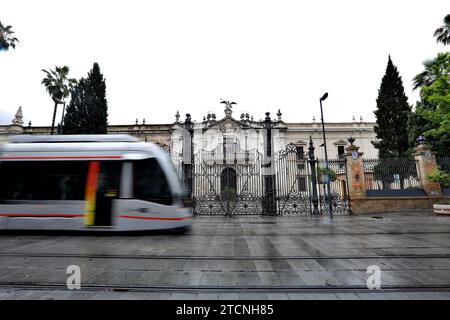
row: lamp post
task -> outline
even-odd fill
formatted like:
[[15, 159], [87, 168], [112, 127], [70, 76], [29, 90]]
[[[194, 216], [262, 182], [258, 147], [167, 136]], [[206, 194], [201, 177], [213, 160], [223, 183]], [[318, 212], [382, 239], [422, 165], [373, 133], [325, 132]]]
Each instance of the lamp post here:
[[328, 157], [327, 152], [326, 139], [324, 121], [322, 105], [322, 101], [323, 101], [328, 98], [328, 93], [326, 92], [320, 99], [320, 103], [321, 119], [322, 127], [323, 139], [325, 158], [325, 172], [324, 176], [326, 177], [327, 195], [329, 206], [330, 217], [333, 218], [332, 207], [332, 200], [330, 188], [330, 179], [329, 174]]
[[265, 203], [264, 208], [266, 215], [276, 215], [276, 196], [275, 177], [273, 172], [274, 168], [274, 161], [272, 146], [273, 134], [272, 130], [274, 126], [274, 122], [271, 120], [269, 111], [264, 114], [266, 115], [265, 119], [263, 123], [263, 127], [266, 131], [266, 144], [264, 152], [265, 152], [265, 158], [267, 162], [264, 166], [266, 170], [264, 177]]
[[[59, 99], [53, 96], [52, 98], [55, 103], [55, 106], [53, 116], [51, 131], [51, 135], [53, 135], [54, 131], [54, 126], [56, 114], [57, 105], [60, 104], [64, 104], [65, 107], [65, 103], [64, 100]], [[62, 127], [62, 124], [61, 125]]]
[[312, 215], [320, 215], [320, 213], [318, 209], [318, 200], [317, 189], [316, 170], [316, 166], [317, 160], [315, 159], [313, 142], [312, 141], [312, 137], [310, 136], [308, 159], [310, 159], [308, 161], [310, 165], [311, 170], [312, 186], [312, 199], [313, 208]]
[[189, 159], [187, 159], [187, 163], [183, 161], [183, 176], [186, 186], [188, 194], [192, 197], [193, 185], [193, 170], [194, 172], [193, 164], [194, 160], [193, 149], [193, 143], [194, 125], [191, 120], [191, 116], [188, 112], [184, 124], [184, 129], [188, 131], [190, 136], [190, 140], [189, 143], [183, 145], [190, 149], [188, 150], [184, 149], [184, 152], [189, 152]]
[[66, 105], [66, 103], [67, 102], [63, 101], [63, 105], [62, 116], [60, 124], [60, 130], [59, 134], [63, 134], [63, 127], [64, 117]]

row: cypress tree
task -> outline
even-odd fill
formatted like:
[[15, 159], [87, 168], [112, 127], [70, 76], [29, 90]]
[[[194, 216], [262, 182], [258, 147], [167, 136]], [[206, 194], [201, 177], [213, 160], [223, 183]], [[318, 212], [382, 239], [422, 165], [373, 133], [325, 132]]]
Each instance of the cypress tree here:
[[378, 93], [377, 104], [377, 109], [375, 112], [377, 126], [375, 126], [375, 132], [378, 141], [374, 143], [375, 147], [379, 149], [379, 158], [385, 158], [400, 157], [405, 156], [408, 149], [408, 121], [411, 111], [411, 107], [408, 103], [407, 98], [404, 92], [402, 81], [396, 66], [392, 62], [390, 55], [385, 74], [382, 79], [381, 85]]
[[105, 80], [98, 64], [94, 63], [93, 67], [86, 78], [82, 78], [71, 92], [72, 98], [67, 108], [66, 114], [64, 118], [63, 129], [63, 134], [103, 134], [107, 133], [107, 118], [108, 114], [107, 110], [106, 87]]

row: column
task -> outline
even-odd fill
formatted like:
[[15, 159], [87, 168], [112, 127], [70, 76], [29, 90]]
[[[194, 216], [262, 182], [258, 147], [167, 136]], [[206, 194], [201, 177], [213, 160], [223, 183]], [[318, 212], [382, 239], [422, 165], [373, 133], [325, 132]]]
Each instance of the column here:
[[354, 139], [349, 139], [351, 145], [345, 148], [346, 152], [345, 154], [346, 160], [347, 179], [349, 194], [350, 198], [355, 197], [366, 197], [366, 189], [364, 173], [363, 160], [362, 158], [363, 152], [359, 152], [359, 147], [353, 144]]
[[415, 152], [413, 155], [416, 161], [417, 175], [421, 182], [423, 188], [427, 195], [432, 196], [441, 196], [442, 194], [441, 186], [437, 183], [433, 182], [429, 182], [426, 177], [438, 168], [435, 156], [431, 149], [431, 147], [425, 144], [425, 139], [422, 137], [420, 137], [416, 140], [420, 143], [415, 148]]

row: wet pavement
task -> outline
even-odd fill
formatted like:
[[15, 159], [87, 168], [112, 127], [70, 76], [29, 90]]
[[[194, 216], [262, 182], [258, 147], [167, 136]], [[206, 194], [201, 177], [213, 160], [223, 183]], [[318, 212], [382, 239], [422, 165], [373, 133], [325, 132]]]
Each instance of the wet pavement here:
[[[450, 218], [434, 215], [428, 212], [414, 212], [350, 216], [336, 216], [332, 221], [327, 217], [296, 216], [288, 217], [196, 217], [194, 227], [184, 234], [161, 233], [112, 235], [108, 234], [58, 234], [7, 232], [0, 233], [0, 299], [256, 299], [260, 300], [273, 299], [450, 299]], [[71, 275], [66, 272], [69, 265], [79, 266], [81, 271], [81, 290], [66, 290], [66, 280]], [[368, 269], [371, 264], [381, 269], [381, 290], [367, 290]]]

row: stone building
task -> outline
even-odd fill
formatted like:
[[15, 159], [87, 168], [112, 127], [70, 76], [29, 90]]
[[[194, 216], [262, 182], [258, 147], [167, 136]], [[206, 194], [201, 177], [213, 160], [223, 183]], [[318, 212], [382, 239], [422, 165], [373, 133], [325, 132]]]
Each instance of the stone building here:
[[[263, 154], [264, 146], [264, 120], [255, 121], [253, 116], [243, 113], [237, 116], [233, 115], [231, 108], [227, 106], [223, 116], [218, 116], [214, 113], [204, 115], [201, 120], [193, 120], [193, 135], [194, 155], [201, 150], [212, 151], [224, 143], [240, 150], [250, 150], [254, 149]], [[184, 128], [184, 120], [177, 111], [174, 122], [162, 124], [146, 124], [144, 119], [140, 124], [137, 118], [134, 124], [109, 125], [107, 129], [109, 134], [130, 134], [144, 141], [154, 142], [170, 152], [174, 159], [182, 152], [183, 144], [180, 129]], [[378, 152], [371, 142], [375, 139], [374, 122], [364, 122], [361, 117], [359, 121], [354, 118], [351, 122], [325, 123], [328, 154], [329, 158], [337, 158], [345, 152], [344, 147], [348, 145], [347, 138], [353, 136], [365, 154], [365, 158], [378, 158]], [[310, 136], [316, 148], [316, 157], [324, 158], [322, 145], [323, 141], [321, 124], [320, 119], [309, 122], [283, 122], [282, 115], [279, 109], [275, 118], [271, 120], [273, 127], [273, 152], [278, 152], [283, 149], [289, 144], [293, 144], [306, 152]], [[21, 106], [10, 124], [0, 124], [0, 143], [5, 143], [10, 135], [25, 134], [50, 134], [51, 126], [32, 126], [31, 122], [24, 124]], [[258, 118], [265, 118], [262, 113]]]
[[[219, 117], [214, 113], [205, 114], [201, 120], [193, 121], [188, 113], [183, 121], [177, 111], [174, 122], [163, 124], [146, 124], [145, 120], [128, 125], [111, 125], [107, 127], [108, 134], [130, 134], [144, 141], [156, 143], [168, 152], [188, 193], [192, 195], [195, 213], [211, 215], [224, 214], [228, 215], [241, 214], [307, 213], [311, 211], [312, 187], [317, 183], [320, 203], [324, 204], [325, 186], [320, 174], [314, 175], [308, 159], [308, 147], [312, 144], [315, 148], [315, 157], [319, 159], [318, 170], [323, 166], [324, 153], [321, 121], [305, 123], [284, 122], [280, 109], [272, 119], [267, 111], [263, 120], [256, 120], [246, 112], [233, 117], [233, 103], [224, 100], [225, 106], [224, 115]], [[330, 168], [337, 174], [332, 186], [334, 201], [337, 211], [348, 212], [348, 198], [347, 173], [344, 159], [349, 136], [355, 138], [367, 158], [377, 158], [378, 153], [371, 142], [375, 138], [374, 123], [353, 120], [352, 122], [336, 123], [326, 123], [326, 139]], [[20, 107], [10, 125], [0, 125], [0, 143], [5, 143], [10, 135], [25, 134], [50, 134], [50, 127], [38, 127], [23, 123], [22, 109]]]

